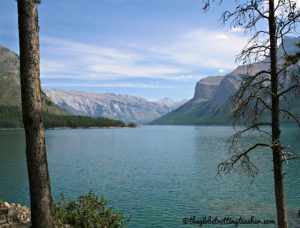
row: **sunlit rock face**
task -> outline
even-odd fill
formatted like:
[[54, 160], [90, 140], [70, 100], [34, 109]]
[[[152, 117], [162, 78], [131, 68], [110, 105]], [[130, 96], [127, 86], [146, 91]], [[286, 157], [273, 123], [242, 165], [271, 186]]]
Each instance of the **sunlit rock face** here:
[[212, 99], [217, 89], [224, 77], [222, 76], [209, 76], [198, 81], [195, 87], [195, 90], [193, 99], [199, 101], [206, 101]]
[[55, 103], [72, 113], [78, 115], [86, 115], [100, 117], [104, 117], [121, 120], [126, 122], [145, 123], [157, 118], [175, 109], [185, 101], [180, 102], [176, 102], [168, 98], [152, 102], [142, 98], [126, 95], [122, 95], [111, 93], [106, 93], [98, 94], [73, 91], [49, 90], [45, 92], [51, 99]]

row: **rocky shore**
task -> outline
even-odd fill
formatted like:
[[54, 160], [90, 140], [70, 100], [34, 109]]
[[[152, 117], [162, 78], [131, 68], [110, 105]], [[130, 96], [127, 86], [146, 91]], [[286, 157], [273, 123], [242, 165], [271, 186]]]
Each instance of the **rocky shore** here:
[[[10, 204], [6, 202], [1, 202], [0, 200], [0, 228], [30, 228], [31, 226], [31, 214], [30, 209], [25, 206], [21, 206], [20, 204], [13, 204], [15, 203]], [[55, 228], [72, 228], [72, 226], [70, 225], [64, 224], [66, 225], [55, 225]]]
[[28, 207], [22, 206], [19, 204], [10, 204], [6, 202], [0, 202], [0, 228], [8, 227], [11, 228], [26, 228], [31, 226], [30, 219], [30, 211]]

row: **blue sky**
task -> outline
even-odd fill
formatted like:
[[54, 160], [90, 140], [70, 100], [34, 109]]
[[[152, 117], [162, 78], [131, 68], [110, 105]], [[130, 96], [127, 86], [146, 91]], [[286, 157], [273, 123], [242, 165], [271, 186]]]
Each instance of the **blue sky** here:
[[[39, 7], [40, 25], [41, 71], [42, 85], [44, 89], [52, 89], [77, 90], [91, 92], [111, 92], [138, 96], [153, 100], [168, 97], [178, 100], [192, 97], [197, 80], [209, 75], [223, 75], [230, 72], [235, 66], [235, 57], [245, 44], [246, 39], [240, 32], [231, 30], [227, 27], [222, 27], [219, 20], [221, 8], [217, 6], [205, 13], [201, 10], [202, 0], [75, 0], [66, 0], [62, 1], [52, 0], [43, 0]], [[18, 52], [17, 8], [15, 0], [0, 0], [0, 44]], [[222, 10], [230, 6], [222, 5]]]

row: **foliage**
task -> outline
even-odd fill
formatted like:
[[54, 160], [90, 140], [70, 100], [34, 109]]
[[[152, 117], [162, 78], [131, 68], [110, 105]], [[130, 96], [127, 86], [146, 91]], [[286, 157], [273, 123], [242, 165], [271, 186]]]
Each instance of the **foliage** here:
[[[61, 127], [78, 128], [101, 127], [126, 127], [125, 123], [121, 121], [105, 118], [99, 117], [99, 118], [84, 116], [60, 115], [51, 114], [45, 111], [44, 110], [43, 115], [44, 124], [45, 128], [57, 128]], [[0, 128], [23, 128], [22, 117], [22, 112], [21, 107], [17, 106], [0, 106]], [[128, 127], [136, 127], [136, 124], [129, 124]]]
[[53, 209], [53, 213], [56, 220], [59, 224], [69, 224], [77, 228], [111, 227], [117, 228], [120, 227], [127, 227], [130, 218], [125, 218], [122, 213], [115, 212], [107, 206], [107, 201], [103, 197], [99, 197], [91, 191], [87, 195], [79, 196], [77, 201], [73, 200], [68, 201], [63, 193], [61, 195], [61, 202], [54, 204]]
[[132, 128], [136, 128], [137, 126], [137, 124], [135, 123], [130, 123], [126, 126]]
[[17, 106], [0, 106], [0, 127], [3, 128], [20, 128], [23, 126], [22, 121], [21, 108]]
[[127, 125], [121, 121], [104, 118], [101, 117], [97, 118], [85, 116], [74, 116], [68, 115], [70, 116], [55, 115], [44, 112], [43, 114], [43, 118], [44, 122], [46, 128], [67, 127], [75, 128], [79, 128], [100, 127], [124, 127]]
[[[298, 52], [294, 55], [287, 55], [287, 54], [283, 57], [285, 57], [285, 62], [287, 63], [285, 63], [287, 67], [292, 65], [297, 64], [300, 58], [300, 52]], [[300, 42], [298, 42], [296, 43], [297, 47], [299, 47], [300, 49]]]

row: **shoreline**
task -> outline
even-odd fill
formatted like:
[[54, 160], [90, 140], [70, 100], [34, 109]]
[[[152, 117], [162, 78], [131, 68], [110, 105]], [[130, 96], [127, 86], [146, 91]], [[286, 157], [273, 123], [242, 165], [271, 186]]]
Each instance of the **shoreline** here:
[[[127, 127], [129, 126], [121, 127], [122, 126], [118, 127], [113, 126], [109, 127], [79, 127], [75, 128], [69, 127], [59, 127], [49, 128], [45, 128], [45, 130], [60, 130], [75, 129], [73, 130], [80, 129], [106, 129], [123, 128], [138, 128], [138, 126], [136, 127]], [[0, 126], [0, 131], [5, 131], [20, 130], [24, 130], [24, 128], [1, 128]]]

